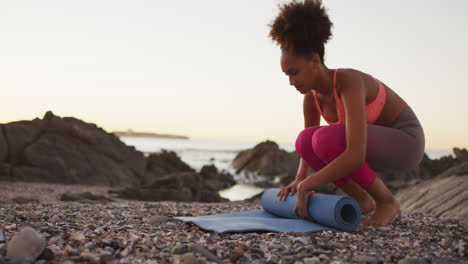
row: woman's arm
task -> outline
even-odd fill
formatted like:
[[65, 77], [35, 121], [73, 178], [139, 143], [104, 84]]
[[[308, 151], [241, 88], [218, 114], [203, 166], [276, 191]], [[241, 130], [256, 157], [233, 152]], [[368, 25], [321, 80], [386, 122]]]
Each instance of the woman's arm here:
[[366, 93], [360, 73], [354, 70], [340, 70], [337, 80], [341, 87], [341, 97], [346, 113], [346, 141], [347, 143], [346, 150], [330, 163], [322, 169], [303, 181], [298, 186], [298, 192], [305, 193], [321, 185], [332, 182], [347, 175], [364, 164], [366, 151], [366, 139], [367, 135], [365, 99]]
[[[314, 97], [312, 93], [309, 93], [304, 96], [303, 107], [303, 112], [305, 127], [306, 128], [320, 125], [320, 114], [317, 110]], [[307, 163], [301, 158], [295, 180], [287, 186], [282, 188], [276, 195], [279, 196], [279, 200], [285, 200], [289, 194], [294, 195], [297, 191], [297, 187], [299, 183], [306, 179], [311, 169]]]
[[[306, 128], [312, 127], [320, 125], [320, 114], [316, 106], [314, 95], [310, 92], [304, 96], [303, 106], [304, 126]], [[311, 169], [305, 161], [303, 161], [301, 157], [298, 171], [295, 179], [300, 179], [302, 180], [306, 178]]]

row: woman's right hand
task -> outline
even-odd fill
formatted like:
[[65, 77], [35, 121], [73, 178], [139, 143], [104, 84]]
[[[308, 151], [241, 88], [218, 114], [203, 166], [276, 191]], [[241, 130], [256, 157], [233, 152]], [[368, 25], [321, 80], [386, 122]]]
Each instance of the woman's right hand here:
[[300, 180], [296, 178], [297, 179], [288, 185], [289, 186], [284, 187], [278, 192], [276, 196], [280, 196], [278, 200], [285, 200], [289, 194], [292, 195], [296, 193], [298, 185], [302, 180]]

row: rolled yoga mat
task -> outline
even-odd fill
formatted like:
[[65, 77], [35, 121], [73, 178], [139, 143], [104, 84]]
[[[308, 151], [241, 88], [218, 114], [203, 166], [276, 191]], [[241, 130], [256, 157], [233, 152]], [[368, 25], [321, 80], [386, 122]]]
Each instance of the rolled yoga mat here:
[[316, 222], [312, 222], [304, 219], [298, 219], [293, 212], [296, 202], [296, 194], [290, 195], [283, 201], [279, 201], [276, 195], [281, 189], [267, 189], [262, 196], [262, 201], [263, 211], [259, 210], [192, 217], [173, 217], [176, 219], [193, 223], [205, 230], [220, 232], [248, 232], [257, 231], [280, 232], [315, 232], [329, 230], [338, 232], [342, 231], [349, 232], [355, 231], [360, 224], [361, 212], [359, 205], [353, 198], [348, 196], [332, 195], [316, 193], [309, 198], [308, 208], [309, 214]]

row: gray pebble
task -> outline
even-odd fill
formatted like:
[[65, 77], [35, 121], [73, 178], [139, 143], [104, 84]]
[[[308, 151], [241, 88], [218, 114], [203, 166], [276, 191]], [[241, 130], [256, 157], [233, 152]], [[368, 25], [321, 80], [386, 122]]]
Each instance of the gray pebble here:
[[295, 242], [299, 243], [303, 245], [309, 244], [309, 241], [306, 239], [302, 237], [299, 237], [293, 240], [293, 242]]
[[107, 256], [111, 256], [113, 253], [109, 251], [105, 250], [100, 250], [99, 255], [101, 257]]
[[361, 263], [376, 263], [377, 261], [377, 259], [375, 257], [363, 255], [357, 255], [352, 258], [353, 261]]
[[187, 253], [183, 255], [181, 259], [181, 263], [184, 264], [199, 264], [199, 262], [198, 260], [193, 253]]
[[19, 204], [33, 203], [37, 203], [39, 201], [33, 198], [31, 198], [20, 196], [18, 196], [14, 198], [13, 197], [12, 201]]
[[26, 227], [14, 236], [8, 244], [6, 257], [9, 259], [24, 258], [30, 258], [34, 261], [42, 252], [46, 246], [46, 242], [42, 236], [38, 232], [32, 228]]
[[342, 243], [338, 242], [337, 242], [332, 241], [328, 243], [329, 246], [333, 248], [344, 249], [345, 249], [345, 247]]
[[[425, 264], [427, 263], [425, 259], [419, 258], [404, 258], [406, 259], [402, 259], [398, 261], [398, 264]], [[438, 263], [440, 263], [439, 261]]]
[[144, 245], [145, 245], [151, 248], [151, 247], [155, 246], [154, 245], [151, 238], [149, 237], [145, 237], [143, 241], [142, 241]]
[[6, 238], [4, 229], [2, 228], [0, 228], [0, 243], [6, 242]]
[[328, 256], [324, 254], [320, 254], [319, 257], [321, 259], [325, 260], [329, 260], [329, 257]]
[[150, 224], [154, 225], [158, 225], [167, 221], [171, 219], [170, 218], [166, 216], [155, 215], [151, 217], [148, 221]]
[[184, 254], [188, 252], [188, 246], [186, 245], [181, 245], [176, 247], [175, 247], [172, 252], [172, 254], [180, 255]]
[[219, 260], [219, 258], [212, 253], [207, 249], [204, 247], [197, 244], [194, 244], [190, 245], [189, 249], [191, 252], [198, 253], [202, 255], [211, 261], [218, 262]]
[[304, 260], [304, 264], [316, 264], [320, 263], [320, 259], [317, 257], [314, 257], [310, 258], [305, 258]]
[[54, 224], [58, 222], [59, 220], [60, 222], [60, 217], [58, 215], [54, 215], [53, 217], [49, 219], [49, 222]]

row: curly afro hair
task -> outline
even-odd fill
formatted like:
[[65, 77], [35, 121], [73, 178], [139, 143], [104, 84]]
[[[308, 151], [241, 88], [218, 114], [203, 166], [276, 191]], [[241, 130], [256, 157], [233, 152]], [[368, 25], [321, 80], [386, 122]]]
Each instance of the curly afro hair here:
[[280, 11], [278, 15], [270, 25], [271, 29], [269, 35], [273, 41], [277, 43], [282, 49], [291, 50], [296, 55], [310, 57], [315, 53], [318, 53], [323, 64], [324, 58], [324, 45], [330, 38], [332, 34], [331, 31], [332, 23], [329, 18], [325, 9], [322, 5], [321, 1], [313, 1], [308, 0], [301, 2], [294, 1], [287, 4], [280, 5]]

